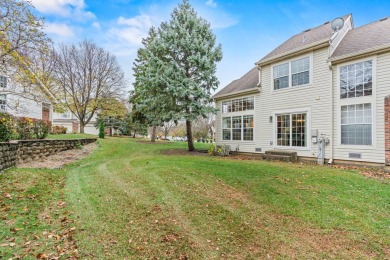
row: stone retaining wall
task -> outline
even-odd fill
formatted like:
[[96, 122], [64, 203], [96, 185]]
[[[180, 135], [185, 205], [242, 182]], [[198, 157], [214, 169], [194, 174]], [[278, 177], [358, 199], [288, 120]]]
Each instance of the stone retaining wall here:
[[96, 138], [87, 138], [83, 139], [78, 139], [56, 140], [23, 140], [12, 142], [4, 142], [0, 143], [0, 171], [14, 166], [19, 163], [28, 162], [33, 160], [37, 160], [62, 151], [73, 149], [77, 148], [78, 146], [88, 144], [96, 141]]

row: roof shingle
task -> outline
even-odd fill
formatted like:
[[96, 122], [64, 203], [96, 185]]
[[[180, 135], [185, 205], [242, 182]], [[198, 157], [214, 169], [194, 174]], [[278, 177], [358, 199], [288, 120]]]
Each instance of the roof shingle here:
[[252, 69], [239, 79], [233, 81], [226, 86], [221, 90], [214, 95], [213, 98], [217, 98], [227, 94], [234, 94], [234, 93], [246, 90], [257, 87], [257, 85], [259, 81], [259, 76], [257, 67], [252, 68]]
[[337, 47], [330, 58], [330, 60], [335, 60], [344, 56], [349, 56], [358, 53], [363, 53], [372, 49], [383, 46], [390, 45], [390, 18], [385, 18], [378, 21], [365, 25], [355, 28], [347, 32], [347, 33], [343, 39]]

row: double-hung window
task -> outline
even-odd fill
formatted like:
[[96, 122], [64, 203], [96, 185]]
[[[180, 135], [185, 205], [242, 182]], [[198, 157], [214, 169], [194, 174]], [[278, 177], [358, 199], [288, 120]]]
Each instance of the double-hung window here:
[[4, 76], [0, 76], [0, 88], [6, 88], [7, 86], [7, 78]]
[[241, 116], [223, 117], [222, 122], [222, 130], [223, 140], [248, 141], [253, 141], [253, 137], [254, 119], [253, 115], [244, 115], [246, 116]]
[[372, 112], [371, 103], [367, 103], [363, 104], [358, 104], [341, 106], [341, 143], [349, 145], [372, 145]]
[[273, 67], [273, 78], [274, 90], [288, 88], [297, 86], [306, 85], [310, 83], [310, 57], [306, 57], [300, 59], [291, 61], [283, 64], [277, 65]]
[[370, 101], [372, 101], [373, 87], [373, 60], [367, 60], [360, 62], [343, 66], [340, 67], [340, 81], [339, 85], [340, 89], [340, 139], [342, 145], [366, 145], [368, 146], [373, 144], [373, 111], [374, 107]]
[[0, 111], [1, 111], [5, 112], [6, 110], [7, 101], [7, 97], [4, 93], [3, 95], [0, 95]]
[[287, 113], [285, 114], [277, 114], [276, 116], [277, 120], [276, 125], [277, 123], [277, 146], [290, 147], [307, 147], [307, 113]]

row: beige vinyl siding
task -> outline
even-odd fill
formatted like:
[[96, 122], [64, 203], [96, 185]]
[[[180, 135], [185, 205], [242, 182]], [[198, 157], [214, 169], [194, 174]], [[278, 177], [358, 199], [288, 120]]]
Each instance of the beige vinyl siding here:
[[[385, 53], [345, 63], [339, 64], [333, 67], [334, 104], [334, 159], [349, 160], [364, 161], [381, 163], [385, 163], [384, 128], [384, 98], [390, 94], [390, 53]], [[373, 133], [374, 137], [372, 146], [358, 146], [354, 147], [350, 145], [348, 146], [340, 144], [340, 117], [339, 112], [340, 108], [339, 87], [339, 67], [348, 64], [355, 63], [366, 60], [373, 60], [373, 96], [369, 99], [365, 99], [361, 97], [353, 98], [355, 103], [364, 103], [368, 100], [372, 101], [373, 117]], [[362, 157], [361, 159], [355, 159], [349, 158], [349, 153], [360, 153]]]
[[[291, 59], [293, 60], [308, 56], [311, 56], [311, 84], [307, 86], [298, 86], [287, 89], [283, 89], [273, 92], [272, 69], [273, 64], [266, 66], [262, 68], [262, 83], [260, 97], [261, 110], [256, 110], [257, 114], [256, 117], [257, 121], [260, 125], [260, 129], [261, 134], [258, 139], [258, 147], [261, 147], [263, 151], [270, 150], [277, 148], [275, 144], [275, 111], [281, 112], [286, 111], [291, 112], [296, 111], [300, 112], [303, 109], [308, 109], [307, 133], [308, 137], [308, 145], [307, 149], [295, 148], [291, 148], [288, 150], [296, 150], [299, 156], [317, 157], [317, 144], [311, 144], [311, 129], [318, 129], [318, 134], [323, 134], [329, 138], [331, 133], [331, 128], [330, 124], [331, 120], [331, 86], [330, 71], [326, 62], [328, 52], [328, 48], [323, 48]], [[329, 158], [329, 146], [326, 146], [325, 157]], [[273, 116], [273, 123], [269, 122], [269, 116]]]
[[[220, 145], [221, 144], [230, 145], [233, 150], [238, 147], [240, 152], [255, 152], [256, 142], [260, 135], [257, 114], [260, 111], [259, 94], [252, 94], [248, 95], [244, 95], [237, 97], [220, 100], [216, 102], [216, 107], [217, 105], [218, 111], [216, 117], [216, 143]], [[254, 115], [254, 132], [253, 141], [222, 140], [222, 117], [238, 116], [242, 115]], [[247, 111], [226, 113], [222, 113], [222, 102], [234, 99], [240, 98], [244, 98], [246, 97], [254, 97], [254, 110]]]

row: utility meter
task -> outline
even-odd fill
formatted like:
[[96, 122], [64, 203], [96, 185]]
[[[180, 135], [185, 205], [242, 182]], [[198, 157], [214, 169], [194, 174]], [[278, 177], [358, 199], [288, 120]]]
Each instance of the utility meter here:
[[318, 141], [318, 129], [312, 129], [311, 132], [311, 139], [313, 144], [316, 144]]

